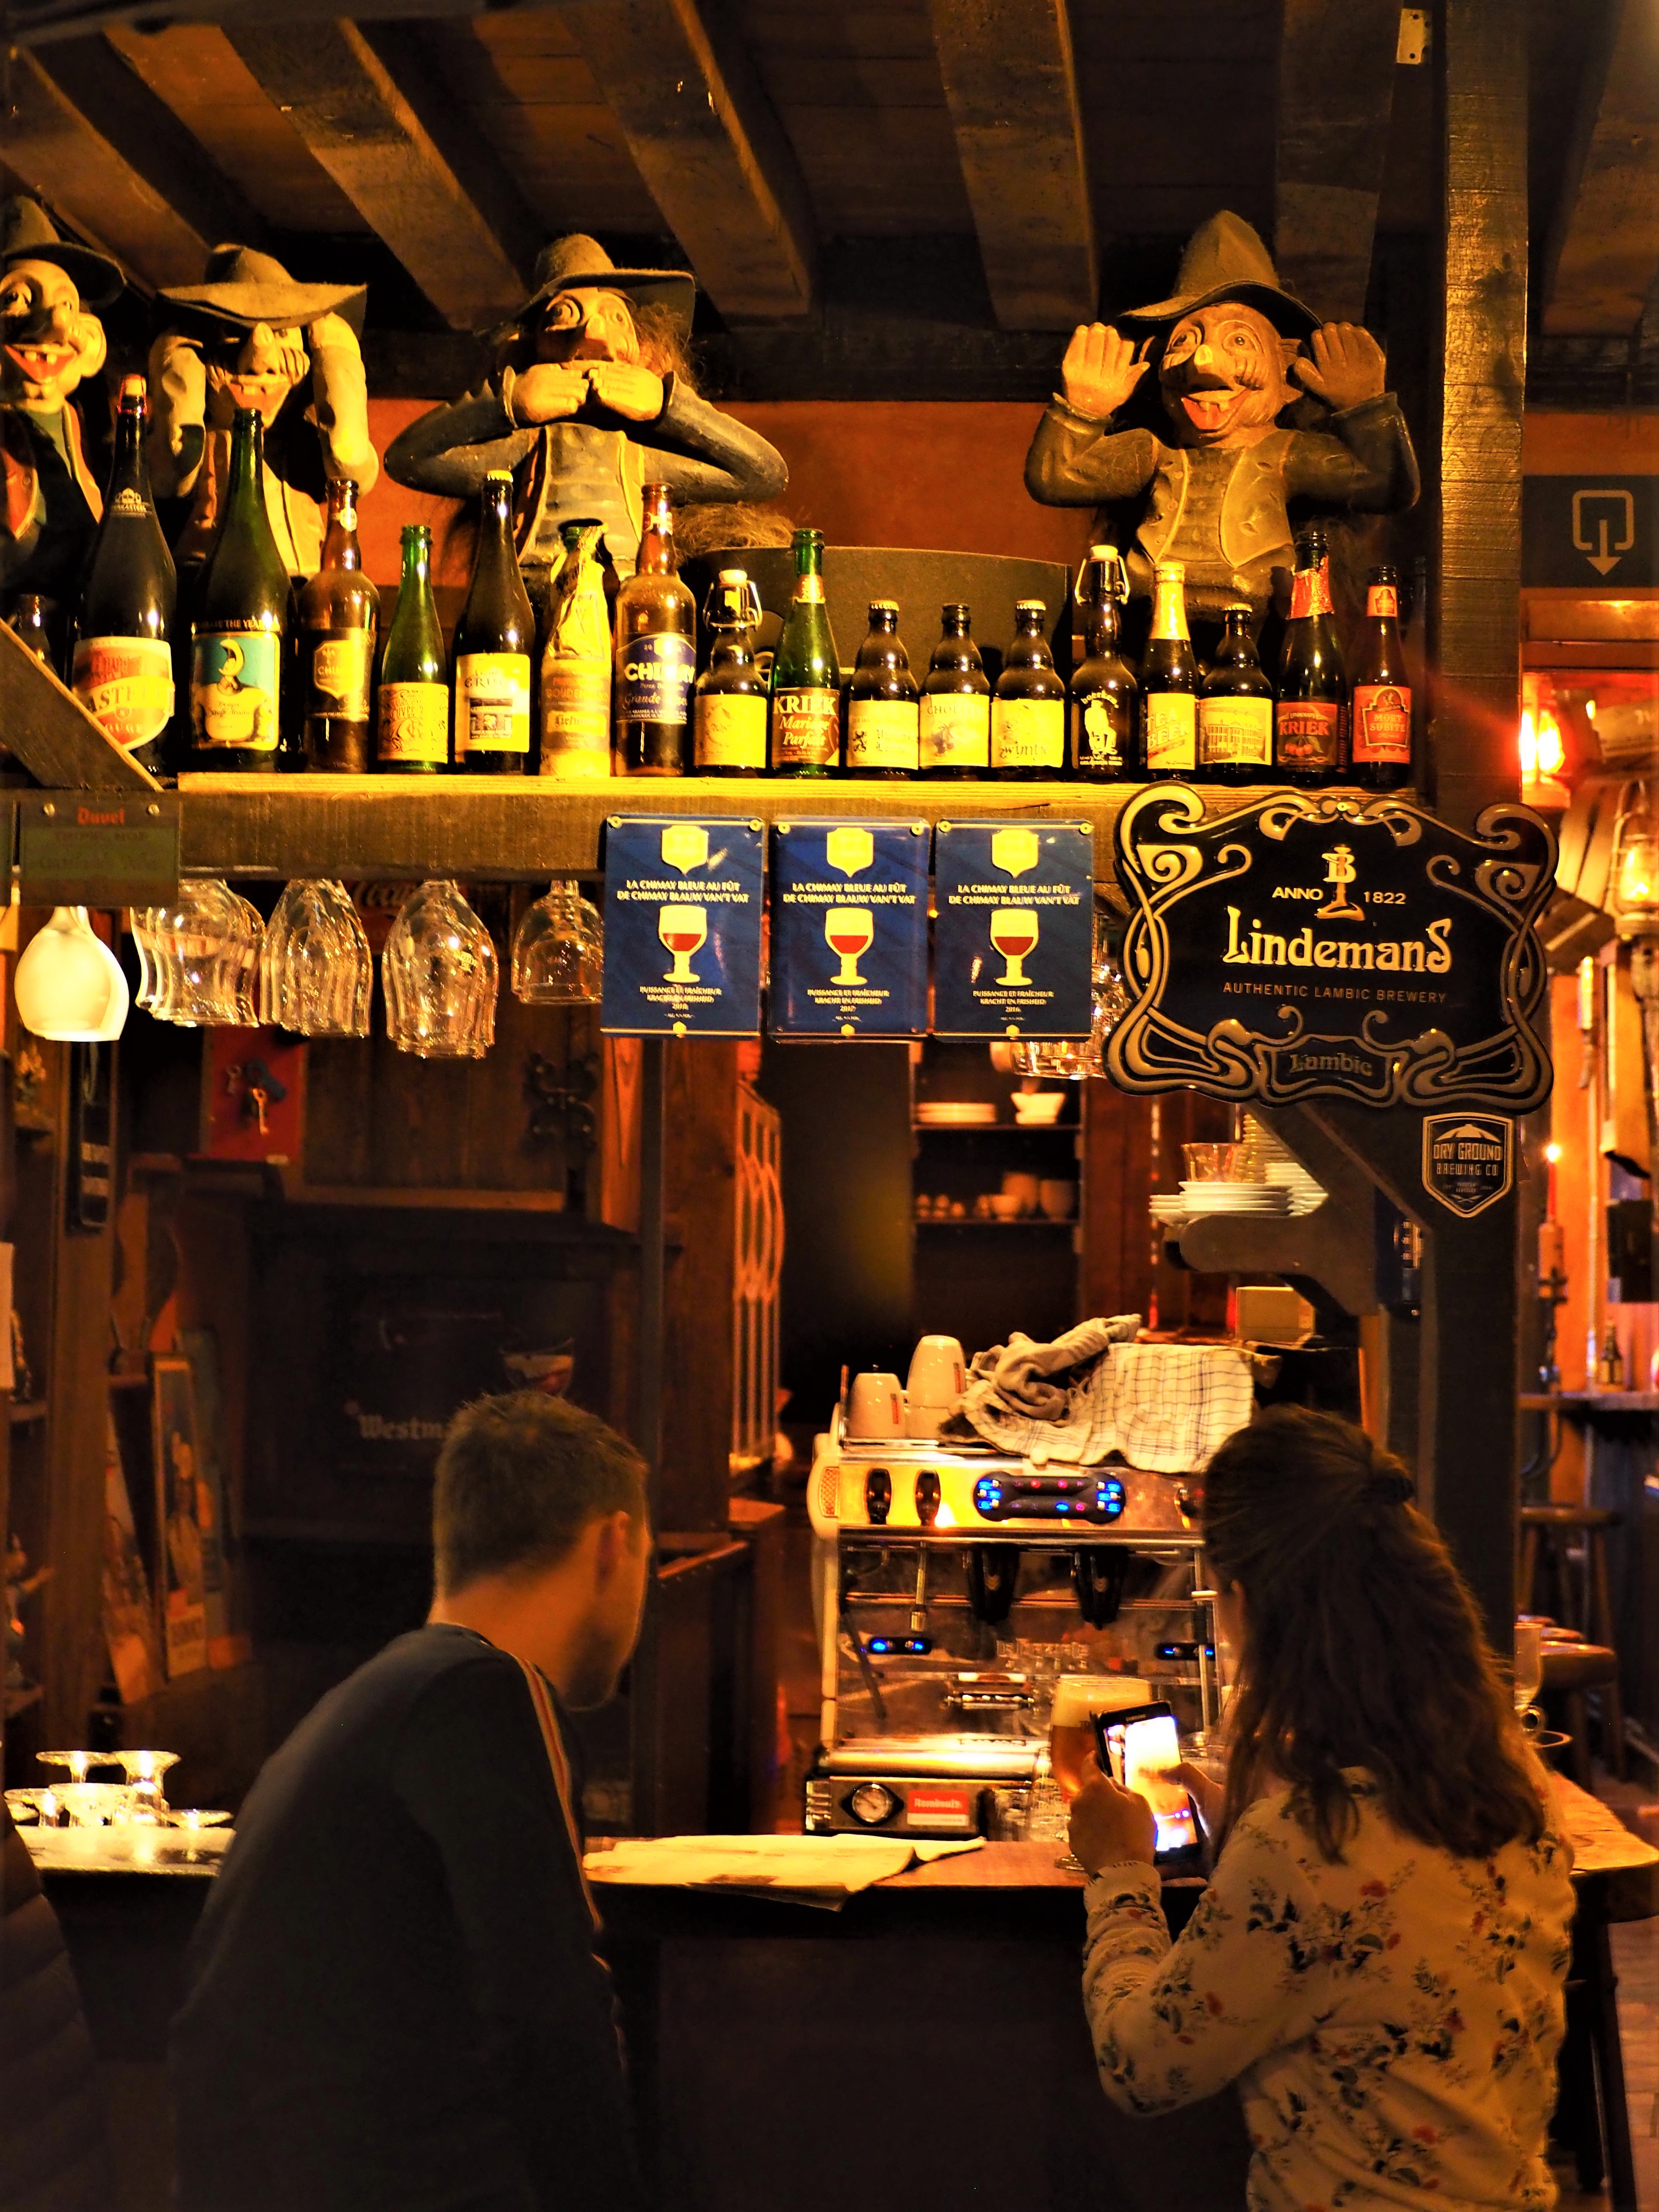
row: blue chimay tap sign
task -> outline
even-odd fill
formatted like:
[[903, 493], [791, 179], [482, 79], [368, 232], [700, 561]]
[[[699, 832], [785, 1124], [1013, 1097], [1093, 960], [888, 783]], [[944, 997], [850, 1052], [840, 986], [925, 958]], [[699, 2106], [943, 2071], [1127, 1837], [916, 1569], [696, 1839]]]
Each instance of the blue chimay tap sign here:
[[775, 1036], [802, 1037], [908, 1037], [925, 1033], [927, 1022], [927, 920], [930, 842], [927, 823], [900, 823], [811, 820], [778, 823], [774, 832], [769, 1026]]
[[1085, 1037], [1091, 1030], [1093, 928], [1092, 833], [1088, 824], [940, 821], [935, 839], [934, 1033], [943, 1036]]
[[1533, 922], [1553, 888], [1556, 847], [1548, 824], [1518, 805], [1492, 806], [1467, 836], [1405, 801], [1279, 793], [1208, 821], [1199, 793], [1174, 783], [1146, 788], [1128, 802], [1115, 827], [1118, 877], [1132, 903], [1123, 964], [1132, 1006], [1109, 1039], [1109, 1072], [1120, 1088], [1144, 1093], [1190, 1085], [1219, 1098], [1285, 1104], [1312, 1096], [1342, 1096], [1376, 1107], [1487, 1106], [1522, 1114], [1548, 1097], [1552, 1066], [1536, 1019], [1547, 977]]
[[761, 931], [763, 890], [763, 829], [759, 822], [611, 817], [607, 823], [605, 842], [605, 934], [601, 1027], [607, 1034], [744, 1036], [758, 1034]]

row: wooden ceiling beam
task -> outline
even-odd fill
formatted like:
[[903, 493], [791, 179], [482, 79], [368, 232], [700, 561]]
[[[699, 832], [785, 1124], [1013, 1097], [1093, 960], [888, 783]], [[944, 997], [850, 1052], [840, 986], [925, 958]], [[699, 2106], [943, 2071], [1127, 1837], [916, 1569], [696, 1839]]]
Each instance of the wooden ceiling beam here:
[[729, 322], [773, 322], [803, 318], [813, 308], [817, 241], [806, 188], [794, 153], [746, 51], [730, 35], [717, 42], [695, 0], [573, 0], [559, 10], [618, 124], [645, 185], [708, 297]]
[[1358, 321], [1363, 319], [1377, 215], [1387, 157], [1400, 27], [1399, 0], [1284, 0], [1278, 70], [1275, 166], [1275, 258], [1281, 276], [1325, 319]]
[[19, 49], [9, 56], [9, 95], [3, 139], [4, 161], [13, 172], [77, 234], [113, 256], [149, 287], [199, 279], [207, 251], [217, 240], [174, 206], [146, 173], [84, 115], [32, 51]]
[[928, 0], [934, 43], [992, 304], [1000, 327], [1015, 330], [1067, 330], [1094, 317], [1098, 289], [1098, 259], [1067, 0]]
[[294, 125], [307, 148], [453, 328], [477, 328], [507, 315], [523, 296], [528, 273], [487, 210], [501, 196], [499, 161], [451, 101], [446, 121], [432, 129], [444, 98], [439, 88], [426, 87], [412, 100], [407, 88], [420, 76], [414, 55], [393, 74], [378, 49], [390, 28], [382, 26], [374, 44], [357, 23], [337, 19], [278, 28], [231, 27], [232, 42], [255, 78]]
[[1546, 248], [1542, 273], [1543, 330], [1547, 333], [1630, 335], [1638, 323], [1659, 269], [1659, 11], [1650, 0], [1610, 0], [1604, 38], [1587, 48], [1577, 115], [1560, 196]]

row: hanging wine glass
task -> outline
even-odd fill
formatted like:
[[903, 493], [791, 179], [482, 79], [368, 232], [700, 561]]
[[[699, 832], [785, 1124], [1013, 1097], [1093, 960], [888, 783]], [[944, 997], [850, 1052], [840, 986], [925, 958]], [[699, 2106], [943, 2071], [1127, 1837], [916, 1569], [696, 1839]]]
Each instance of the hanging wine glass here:
[[516, 932], [512, 950], [511, 975], [513, 993], [525, 1003], [544, 1005], [595, 1004], [600, 1000], [603, 963], [603, 924], [597, 908], [581, 896], [576, 883], [555, 881], [545, 896], [527, 908]]
[[368, 1036], [374, 960], [360, 917], [344, 884], [335, 879], [301, 879], [288, 884], [267, 927], [258, 963], [260, 1019], [304, 1036]]
[[495, 1012], [498, 987], [498, 961], [490, 935], [453, 879], [424, 882], [406, 900], [386, 940], [381, 961], [388, 1035], [398, 1048], [422, 1057], [482, 1058], [494, 1040]]

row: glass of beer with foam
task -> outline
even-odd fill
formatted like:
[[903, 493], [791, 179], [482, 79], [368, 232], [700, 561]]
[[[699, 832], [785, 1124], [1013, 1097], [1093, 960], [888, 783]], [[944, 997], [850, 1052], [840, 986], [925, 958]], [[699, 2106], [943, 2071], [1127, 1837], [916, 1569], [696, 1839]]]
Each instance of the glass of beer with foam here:
[[[1050, 1720], [1049, 1759], [1052, 1775], [1068, 1808], [1081, 1790], [1098, 1747], [1093, 1723], [1094, 1714], [1132, 1708], [1150, 1702], [1153, 1693], [1144, 1680], [1128, 1675], [1084, 1674], [1061, 1675], [1055, 1683]], [[1057, 1866], [1070, 1872], [1085, 1870], [1069, 1851], [1056, 1860]]]

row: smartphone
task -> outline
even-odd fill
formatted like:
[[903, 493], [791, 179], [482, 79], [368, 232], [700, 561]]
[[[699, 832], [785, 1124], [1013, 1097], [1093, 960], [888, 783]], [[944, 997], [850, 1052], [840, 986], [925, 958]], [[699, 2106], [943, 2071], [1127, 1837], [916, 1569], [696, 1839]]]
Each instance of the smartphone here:
[[1164, 1777], [1180, 1760], [1177, 1729], [1171, 1707], [1165, 1701], [1093, 1715], [1102, 1764], [1118, 1784], [1147, 1799], [1155, 1820], [1155, 1863], [1166, 1865], [1198, 1857], [1201, 1838], [1190, 1797], [1182, 1784]]

